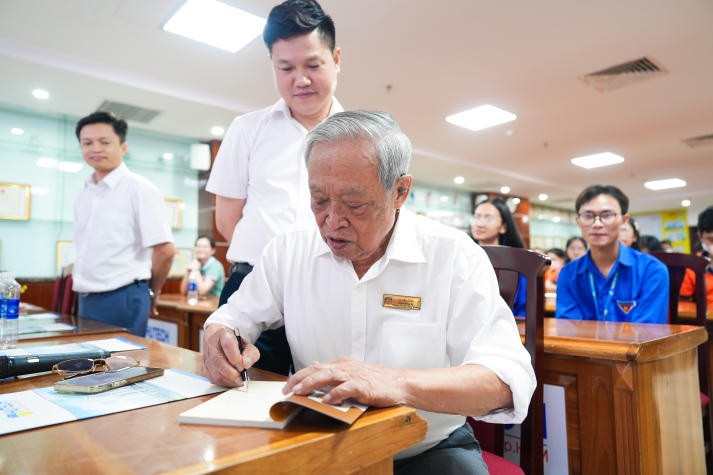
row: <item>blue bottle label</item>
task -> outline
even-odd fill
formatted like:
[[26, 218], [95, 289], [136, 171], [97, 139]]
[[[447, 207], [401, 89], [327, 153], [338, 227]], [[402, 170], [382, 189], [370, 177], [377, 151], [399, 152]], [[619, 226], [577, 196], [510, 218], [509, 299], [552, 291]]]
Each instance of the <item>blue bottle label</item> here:
[[197, 291], [197, 283], [195, 282], [189, 282], [188, 287], [188, 291]]
[[19, 299], [0, 299], [0, 315], [2, 315], [7, 319], [17, 319], [19, 315]]

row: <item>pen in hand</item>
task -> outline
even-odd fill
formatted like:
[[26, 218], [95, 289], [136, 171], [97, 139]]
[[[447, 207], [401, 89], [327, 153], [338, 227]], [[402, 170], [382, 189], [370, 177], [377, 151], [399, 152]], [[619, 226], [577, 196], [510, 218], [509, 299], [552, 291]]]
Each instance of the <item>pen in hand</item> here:
[[[236, 336], [240, 353], [242, 355], [244, 351], [244, 347], [242, 339], [238, 328], [234, 328], [234, 332]], [[247, 370], [243, 369], [241, 372], [241, 377], [244, 383], [245, 389], [247, 392], [248, 388], [248, 382], [249, 380]]]

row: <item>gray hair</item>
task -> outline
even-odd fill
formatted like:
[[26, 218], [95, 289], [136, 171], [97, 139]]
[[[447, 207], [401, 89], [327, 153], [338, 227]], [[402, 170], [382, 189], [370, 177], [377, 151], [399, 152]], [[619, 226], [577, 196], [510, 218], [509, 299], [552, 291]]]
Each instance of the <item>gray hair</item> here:
[[356, 110], [337, 113], [327, 118], [307, 135], [305, 149], [305, 161], [308, 167], [312, 149], [316, 143], [332, 143], [343, 140], [352, 140], [365, 139], [371, 142], [378, 159], [378, 178], [387, 192], [392, 191], [399, 177], [407, 173], [412, 153], [412, 147], [411, 142], [390, 114], [384, 112], [361, 110]]

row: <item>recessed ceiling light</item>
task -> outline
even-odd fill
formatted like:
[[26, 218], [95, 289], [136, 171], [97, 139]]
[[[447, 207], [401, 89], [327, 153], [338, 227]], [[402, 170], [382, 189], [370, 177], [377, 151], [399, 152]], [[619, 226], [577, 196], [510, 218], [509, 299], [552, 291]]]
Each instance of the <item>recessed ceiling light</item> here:
[[455, 184], [463, 184], [465, 180], [464, 181], [464, 177], [460, 176], [456, 176], [453, 181], [454, 181]]
[[541, 201], [546, 201], [548, 199], [548, 195], [546, 193], [542, 193], [538, 195], [538, 199]]
[[266, 23], [265, 19], [215, 0], [188, 0], [168, 21], [162, 29], [232, 53], [236, 52], [260, 35]]
[[506, 194], [510, 192], [510, 190], [511, 190], [509, 186], [501, 186], [500, 191], [502, 194]]
[[35, 89], [32, 91], [32, 95], [36, 98], [42, 100], [48, 99], [50, 96], [49, 92], [45, 90], [41, 89], [37, 88], [39, 89]]
[[670, 178], [672, 179], [667, 179], [648, 181], [644, 183], [645, 187], [651, 190], [663, 190], [667, 189], [683, 187], [688, 184], [683, 180], [678, 178]]
[[444, 119], [450, 123], [473, 131], [477, 131], [515, 120], [517, 116], [510, 112], [503, 110], [491, 105], [487, 104], [448, 116]]
[[520, 203], [521, 199], [517, 197], [513, 197], [515, 198], [512, 198], [512, 203], [516, 205]]
[[13, 135], [22, 135], [24, 134], [24, 130], [20, 128], [14, 127], [12, 129], [11, 127], [10, 133]]
[[165, 152], [164, 154], [163, 152], [162, 158], [165, 160], [173, 160], [174, 156], [174, 154], [169, 152]]
[[624, 162], [624, 158], [611, 152], [604, 152], [590, 155], [572, 158], [571, 163], [582, 168], [589, 169], [613, 165]]
[[691, 205], [691, 201], [687, 199], [685, 199], [681, 201], [681, 206], [684, 207], [690, 207]]
[[444, 195], [443, 194], [440, 198], [440, 201], [445, 203], [446, 202], [450, 201], [449, 200], [448, 196]]
[[216, 137], [221, 137], [224, 135], [225, 131], [223, 127], [219, 126], [213, 126], [210, 130], [212, 135]]

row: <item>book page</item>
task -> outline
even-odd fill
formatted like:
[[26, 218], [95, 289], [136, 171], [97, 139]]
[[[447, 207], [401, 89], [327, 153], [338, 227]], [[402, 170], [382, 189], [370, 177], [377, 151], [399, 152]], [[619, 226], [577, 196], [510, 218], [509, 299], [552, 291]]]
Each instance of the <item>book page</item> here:
[[249, 391], [243, 387], [231, 389], [179, 415], [179, 422], [183, 423], [268, 428], [284, 428], [296, 414], [298, 410], [294, 405], [291, 410], [282, 413], [277, 421], [270, 417], [270, 410], [272, 406], [284, 400], [282, 389], [285, 383], [277, 381], [249, 381]]
[[321, 392], [310, 396], [301, 396], [290, 394], [286, 396], [281, 393], [285, 382], [265, 381], [249, 381], [249, 391], [242, 387], [232, 389], [179, 415], [179, 421], [183, 423], [248, 427], [275, 428], [284, 428], [296, 415], [304, 407], [349, 424], [353, 423], [368, 407], [349, 401], [342, 405], [333, 405], [322, 402]]

